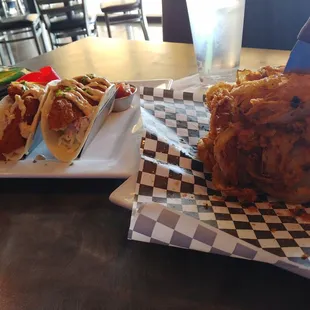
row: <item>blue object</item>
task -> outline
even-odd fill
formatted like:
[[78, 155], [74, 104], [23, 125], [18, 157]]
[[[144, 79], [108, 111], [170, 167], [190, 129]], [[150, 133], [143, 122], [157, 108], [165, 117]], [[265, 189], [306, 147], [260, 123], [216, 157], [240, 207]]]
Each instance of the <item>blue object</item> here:
[[296, 44], [291, 52], [288, 62], [284, 71], [286, 73], [292, 73], [290, 72], [299, 73], [310, 74], [310, 17], [303, 27], [298, 35]]

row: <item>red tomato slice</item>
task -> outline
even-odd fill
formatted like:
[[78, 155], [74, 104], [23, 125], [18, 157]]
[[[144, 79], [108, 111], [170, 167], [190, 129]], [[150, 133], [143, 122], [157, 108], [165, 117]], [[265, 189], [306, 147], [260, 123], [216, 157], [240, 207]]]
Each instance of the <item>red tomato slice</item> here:
[[120, 83], [116, 85], [117, 89], [116, 98], [117, 99], [129, 96], [132, 92], [131, 91], [130, 85], [128, 84], [122, 83]]

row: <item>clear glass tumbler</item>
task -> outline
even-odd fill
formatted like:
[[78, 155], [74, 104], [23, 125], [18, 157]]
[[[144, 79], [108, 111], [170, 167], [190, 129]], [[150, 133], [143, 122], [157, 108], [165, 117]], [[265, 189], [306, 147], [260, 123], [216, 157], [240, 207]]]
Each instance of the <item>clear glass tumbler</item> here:
[[244, 18], [245, 0], [187, 0], [187, 5], [196, 57], [197, 61], [199, 77], [203, 85], [208, 85], [213, 84], [219, 81], [224, 81], [231, 82], [235, 81], [236, 73], [240, 63], [240, 57]]

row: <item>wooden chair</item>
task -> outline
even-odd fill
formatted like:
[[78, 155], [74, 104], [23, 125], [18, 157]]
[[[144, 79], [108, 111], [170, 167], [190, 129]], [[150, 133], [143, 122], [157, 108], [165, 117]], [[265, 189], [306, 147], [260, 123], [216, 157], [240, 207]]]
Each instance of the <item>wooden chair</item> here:
[[[84, 0], [76, 0], [72, 1], [68, 0], [35, 0], [36, 4], [46, 27], [51, 43], [53, 49], [59, 46], [65, 45], [62, 39], [71, 37], [72, 41], [76, 41], [79, 36], [88, 36], [92, 33], [90, 24], [87, 13], [86, 5]], [[95, 32], [95, 22], [93, 31]]]
[[[29, 14], [25, 15], [17, 16], [5, 18], [0, 19], [0, 44], [5, 46], [11, 65], [14, 65], [15, 63], [14, 57], [11, 51], [10, 43], [22, 41], [27, 40], [34, 39], [37, 50], [39, 55], [46, 52], [46, 48], [43, 36], [42, 31], [40, 16], [37, 14]], [[43, 49], [41, 48], [40, 43], [40, 38], [42, 39]], [[2, 62], [3, 64], [3, 55], [0, 55]], [[21, 36], [18, 34], [24, 34]]]
[[105, 18], [105, 21], [109, 38], [112, 38], [110, 26], [116, 24], [122, 24], [132, 22], [140, 22], [145, 39], [145, 40], [149, 40], [148, 30], [147, 32], [148, 24], [145, 16], [143, 13], [142, 0], [132, 1], [134, 0], [116, 0], [114, 1], [104, 1], [101, 5], [101, 10], [104, 14]]

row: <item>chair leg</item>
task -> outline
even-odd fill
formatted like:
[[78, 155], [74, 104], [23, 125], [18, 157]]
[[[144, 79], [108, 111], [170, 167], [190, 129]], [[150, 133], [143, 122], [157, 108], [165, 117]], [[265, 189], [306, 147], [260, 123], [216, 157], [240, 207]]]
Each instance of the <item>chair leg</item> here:
[[[55, 34], [53, 35], [54, 41], [53, 39], [54, 49], [55, 49], [59, 48], [62, 44], [61, 40], [63, 39], [61, 38], [59, 38], [57, 34]], [[71, 40], [72, 42], [72, 37]]]
[[128, 40], [132, 40], [134, 38], [132, 26], [131, 24], [126, 24], [125, 26]]
[[40, 21], [39, 26], [41, 31], [40, 36], [42, 45], [41, 45], [43, 48], [43, 53], [46, 53], [47, 52], [47, 48], [45, 39], [44, 35], [45, 27], [44, 28], [42, 24]]
[[11, 64], [11, 65], [15, 65], [15, 60], [12, 52], [11, 47], [9, 43], [5, 43], [5, 48], [8, 55], [9, 60]]
[[40, 36], [43, 48], [43, 53], [46, 53], [47, 52], [47, 48], [43, 33], [43, 31], [42, 31]]
[[149, 40], [148, 29], [147, 31], [148, 27], [148, 23], [145, 15], [144, 15], [142, 10], [139, 10], [139, 13], [141, 17], [140, 20], [141, 25], [142, 29], [145, 39], [145, 40]]
[[3, 10], [4, 16], [4, 17], [8, 17], [8, 10], [9, 12], [8, 7], [8, 5], [6, 1], [1, 0], [1, 5]]
[[24, 15], [25, 14], [22, 3], [21, 4], [21, 0], [17, 0], [16, 2], [16, 6], [19, 14], [22, 15]]
[[32, 25], [32, 32], [34, 39], [38, 54], [41, 55], [42, 53], [40, 45], [38, 36], [37, 35], [36, 26]]
[[6, 32], [4, 35], [4, 46], [8, 56], [9, 60], [12, 66], [13, 65], [15, 64], [15, 60], [12, 52], [10, 44], [6, 42], [8, 39]]
[[55, 48], [54, 39], [53, 41], [52, 35], [48, 29], [47, 30], [48, 36], [50, 41], [51, 49], [54, 50]]
[[97, 25], [97, 20], [95, 20], [94, 24], [94, 28], [93, 32], [96, 37], [99, 37]]
[[110, 26], [110, 23], [109, 19], [108, 14], [105, 13], [105, 19], [108, 35], [109, 38], [112, 38]]
[[4, 60], [3, 47], [1, 43], [0, 45], [0, 55], [1, 65], [4, 66], [5, 65]]
[[[91, 19], [90, 19], [87, 17], [85, 17], [85, 25], [86, 33], [86, 37], [91, 35], [92, 33], [90, 25]], [[95, 21], [96, 23], [96, 20]]]

